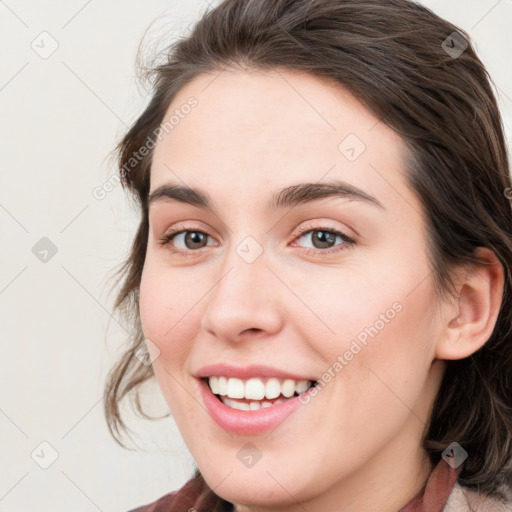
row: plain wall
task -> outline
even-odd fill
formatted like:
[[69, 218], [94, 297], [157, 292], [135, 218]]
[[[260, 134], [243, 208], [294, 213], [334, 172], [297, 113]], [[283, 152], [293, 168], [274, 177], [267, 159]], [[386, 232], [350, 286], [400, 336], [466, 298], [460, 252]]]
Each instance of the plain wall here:
[[[2, 343], [0, 403], [0, 511], [125, 511], [153, 500], [183, 485], [192, 476], [193, 462], [171, 417], [154, 423], [134, 418], [130, 424], [137, 433], [142, 451], [123, 450], [110, 437], [104, 419], [102, 397], [105, 376], [124, 342], [125, 330], [111, 314], [114, 294], [109, 294], [108, 275], [125, 257], [139, 219], [118, 184], [100, 200], [94, 197], [93, 190], [109, 181], [116, 168], [107, 158], [115, 143], [149, 100], [148, 91], [138, 88], [135, 81], [135, 57], [142, 34], [155, 18], [163, 16], [152, 28], [156, 36], [166, 26], [167, 37], [176, 37], [210, 5], [204, 0], [152, 0], [145, 2], [83, 0], [35, 2], [7, 0], [0, 3], [0, 120], [1, 159], [0, 202], [1, 255], [0, 280], [0, 306]], [[469, 33], [496, 84], [509, 141], [512, 123], [512, 75], [510, 63], [512, 44], [512, 3], [507, 0], [433, 0], [422, 2]], [[155, 384], [153, 410], [165, 414], [166, 407]]]

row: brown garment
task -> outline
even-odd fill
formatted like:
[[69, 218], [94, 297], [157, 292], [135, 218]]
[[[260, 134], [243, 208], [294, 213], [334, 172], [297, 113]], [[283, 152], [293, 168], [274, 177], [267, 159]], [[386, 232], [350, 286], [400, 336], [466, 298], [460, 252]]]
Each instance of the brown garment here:
[[[459, 485], [457, 480], [460, 469], [454, 469], [442, 459], [438, 463], [431, 473], [422, 491], [414, 498], [397, 511], [400, 512], [512, 512], [512, 500], [506, 503], [488, 497], [469, 490]], [[201, 477], [189, 480], [181, 489], [165, 495], [153, 503], [132, 510], [129, 512], [234, 512], [234, 506], [216, 495], [207, 485]]]

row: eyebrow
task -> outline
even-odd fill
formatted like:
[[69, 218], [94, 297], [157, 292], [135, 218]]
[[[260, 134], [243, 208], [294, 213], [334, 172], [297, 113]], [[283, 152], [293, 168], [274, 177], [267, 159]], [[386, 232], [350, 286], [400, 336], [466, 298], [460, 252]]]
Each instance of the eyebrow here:
[[[267, 205], [268, 209], [275, 210], [297, 206], [325, 198], [338, 197], [359, 201], [385, 209], [381, 202], [376, 198], [351, 184], [341, 181], [335, 181], [324, 183], [301, 183], [289, 186], [276, 192]], [[148, 206], [155, 202], [173, 200], [203, 209], [214, 210], [208, 193], [201, 190], [182, 185], [169, 183], [161, 186], [156, 189], [149, 195]]]

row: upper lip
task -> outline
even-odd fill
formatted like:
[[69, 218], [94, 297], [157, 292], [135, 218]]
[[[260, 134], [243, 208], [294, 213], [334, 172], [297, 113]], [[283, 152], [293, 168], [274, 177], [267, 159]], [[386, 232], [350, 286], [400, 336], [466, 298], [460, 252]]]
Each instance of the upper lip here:
[[238, 367], [220, 363], [222, 364], [213, 364], [205, 366], [199, 369], [196, 374], [197, 377], [202, 378], [213, 376], [221, 376], [237, 378], [243, 380], [258, 377], [263, 377], [285, 379], [292, 379], [298, 381], [303, 380], [316, 381], [316, 378], [292, 373], [268, 366], [260, 365], [253, 365], [242, 367]]

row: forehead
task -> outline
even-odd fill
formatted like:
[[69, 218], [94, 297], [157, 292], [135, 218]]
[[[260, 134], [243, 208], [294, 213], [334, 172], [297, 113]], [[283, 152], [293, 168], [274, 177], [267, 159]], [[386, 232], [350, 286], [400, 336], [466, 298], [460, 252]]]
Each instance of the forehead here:
[[390, 194], [395, 186], [407, 194], [403, 175], [407, 151], [404, 143], [396, 133], [381, 122], [341, 86], [306, 73], [276, 69], [266, 71], [242, 71], [226, 70], [198, 77], [178, 91], [164, 117], [162, 124], [173, 117], [172, 129], [165, 133], [155, 147], [151, 172], [151, 191], [168, 182], [181, 181], [190, 186], [205, 188], [210, 191], [229, 191], [229, 196], [250, 191], [256, 194], [265, 190], [281, 188], [296, 182], [343, 179], [375, 196]]

